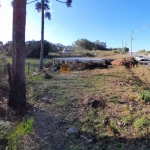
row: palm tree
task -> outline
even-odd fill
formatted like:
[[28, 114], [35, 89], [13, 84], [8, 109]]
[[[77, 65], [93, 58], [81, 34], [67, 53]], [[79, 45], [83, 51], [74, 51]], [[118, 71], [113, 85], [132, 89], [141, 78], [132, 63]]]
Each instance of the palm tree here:
[[[41, 12], [41, 47], [40, 56], [40, 60], [39, 69], [42, 70], [43, 68], [43, 59], [44, 45], [44, 17], [50, 20], [51, 19], [51, 15], [50, 12], [47, 11], [50, 10], [49, 4], [49, 0], [41, 0], [41, 2], [37, 2], [35, 5], [36, 10], [39, 12]], [[45, 15], [44, 13], [45, 10]]]
[[[44, 44], [44, 17], [50, 20], [51, 19], [51, 15], [50, 12], [48, 12], [50, 9], [49, 4], [49, 0], [41, 0], [41, 2], [37, 2], [35, 5], [36, 10], [39, 12], [41, 12], [41, 44], [40, 59], [39, 70], [42, 70], [43, 68], [43, 60]], [[68, 6], [66, 7], [71, 7], [72, 0], [66, 0], [66, 2], [61, 1], [59, 0], [55, 0], [61, 3], [64, 3]], [[44, 13], [45, 10], [45, 15]]]

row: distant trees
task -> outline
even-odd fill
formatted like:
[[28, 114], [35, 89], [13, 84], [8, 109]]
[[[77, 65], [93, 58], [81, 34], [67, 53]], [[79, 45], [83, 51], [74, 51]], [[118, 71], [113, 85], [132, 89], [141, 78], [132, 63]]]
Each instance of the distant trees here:
[[8, 41], [5, 45], [4, 43], [3, 49], [4, 47], [5, 54], [8, 56], [12, 56], [12, 41]]
[[[26, 41], [25, 46], [25, 57], [37, 58], [41, 58], [40, 57], [41, 41], [37, 41], [34, 40], [30, 41]], [[45, 40], [44, 41], [44, 51], [43, 55], [45, 58], [48, 54], [50, 52], [54, 51], [54, 52], [58, 51], [58, 50], [55, 44], [49, 42]], [[8, 41], [7, 43], [3, 45], [3, 49], [4, 49], [6, 55], [8, 56], [12, 56], [12, 41]]]
[[3, 46], [3, 42], [1, 40], [0, 42], [0, 46]]
[[[37, 41], [31, 40], [33, 41], [27, 41], [26, 44], [25, 48], [26, 56], [26, 57], [35, 58], [40, 58], [41, 45], [41, 41]], [[51, 50], [51, 45], [48, 41], [44, 40], [44, 46], [43, 57], [46, 57]]]
[[122, 53], [126, 53], [129, 52], [129, 48], [125, 47], [123, 47], [122, 52]]
[[[25, 57], [36, 58], [40, 58], [41, 43], [40, 39], [39, 41], [31, 40], [33, 41], [26, 41], [25, 44]], [[47, 56], [49, 52], [58, 52], [62, 51], [63, 48], [67, 46], [62, 45], [64, 44], [56, 43], [56, 44], [48, 42], [47, 40], [44, 40], [44, 46], [43, 57], [46, 57]], [[6, 55], [8, 56], [12, 56], [13, 51], [12, 50], [13, 46], [12, 48], [13, 44], [12, 46], [12, 41], [8, 41], [7, 43], [3, 45], [3, 50], [4, 50]], [[68, 47], [72, 50], [71, 46]]]
[[92, 42], [88, 40], [83, 38], [84, 39], [80, 39], [74, 42], [74, 44], [77, 49], [81, 49], [94, 50], [105, 50], [106, 48], [106, 42], [105, 45], [102, 45], [99, 41], [93, 42]]
[[3, 49], [3, 43], [4, 42], [0, 41], [0, 51], [4, 50]]

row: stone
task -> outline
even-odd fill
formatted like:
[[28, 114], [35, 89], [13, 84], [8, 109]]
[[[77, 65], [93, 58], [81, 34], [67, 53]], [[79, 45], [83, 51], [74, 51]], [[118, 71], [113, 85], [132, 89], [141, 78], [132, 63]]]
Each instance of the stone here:
[[85, 135], [80, 135], [81, 138], [85, 140], [87, 140], [87, 137], [83, 136]]
[[69, 128], [66, 132], [69, 134], [73, 133], [77, 133], [78, 131], [79, 130], [75, 127], [73, 126]]
[[46, 96], [42, 98], [42, 100], [46, 100], [45, 101], [50, 99], [47, 97], [49, 96]]
[[87, 142], [88, 143], [92, 143], [94, 141], [92, 139], [88, 139]]
[[123, 124], [119, 121], [117, 121], [117, 125], [121, 126]]

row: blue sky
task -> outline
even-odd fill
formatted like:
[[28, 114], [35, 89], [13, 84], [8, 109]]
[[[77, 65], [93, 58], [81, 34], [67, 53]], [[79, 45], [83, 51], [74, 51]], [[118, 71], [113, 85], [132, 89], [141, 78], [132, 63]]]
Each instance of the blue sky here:
[[[132, 32], [133, 39], [132, 43], [133, 47], [133, 51], [136, 51], [144, 49], [146, 50], [150, 50], [150, 13], [149, 9], [150, 5], [150, 0], [85, 0], [73, 0], [72, 7], [68, 9], [65, 4], [58, 3], [54, 0], [51, 0], [51, 21], [45, 19], [45, 40], [55, 43], [61, 43], [65, 45], [70, 45], [78, 39], [85, 38], [93, 42], [97, 40], [101, 42], [106, 42], [108, 48], [111, 47], [122, 47], [122, 38], [123, 40], [123, 46], [126, 46], [130, 48], [131, 42], [130, 43], [131, 34]], [[2, 7], [0, 7], [0, 41], [6, 42], [12, 39], [12, 7], [10, 6], [11, 0], [0, 0]], [[41, 25], [40, 21], [42, 16], [34, 9], [36, 4], [32, 3], [32, 4], [27, 5], [26, 28], [26, 41], [31, 40], [40, 40], [40, 35]]]

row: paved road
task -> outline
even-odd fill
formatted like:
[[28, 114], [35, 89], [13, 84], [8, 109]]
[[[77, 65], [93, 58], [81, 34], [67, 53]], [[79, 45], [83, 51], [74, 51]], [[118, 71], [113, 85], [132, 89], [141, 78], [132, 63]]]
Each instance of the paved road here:
[[[145, 65], [149, 65], [147, 66], [150, 67], [150, 56], [143, 55], [139, 54], [136, 52], [132, 52], [132, 55], [134, 58], [138, 56], [142, 56], [146, 59], [144, 61], [140, 61], [138, 62]], [[131, 56], [131, 53], [129, 51], [128, 55]]]

